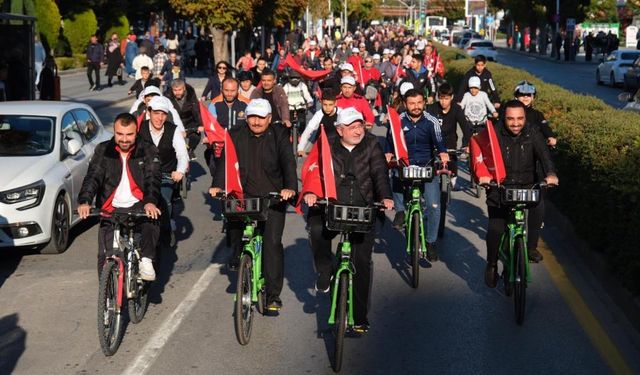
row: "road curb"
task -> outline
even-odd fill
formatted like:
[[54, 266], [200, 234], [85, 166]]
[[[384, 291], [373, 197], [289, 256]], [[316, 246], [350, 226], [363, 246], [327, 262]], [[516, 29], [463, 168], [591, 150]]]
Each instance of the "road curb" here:
[[607, 260], [604, 255], [594, 250], [583, 240], [576, 234], [571, 221], [549, 200], [545, 200], [545, 208], [547, 212], [545, 216], [545, 222], [550, 225], [555, 226], [563, 233], [569, 243], [573, 245], [575, 252], [579, 255], [593, 275], [596, 277], [607, 294], [620, 309], [628, 320], [638, 333], [640, 333], [640, 297], [634, 297], [632, 293], [623, 286], [622, 284], [609, 269]]

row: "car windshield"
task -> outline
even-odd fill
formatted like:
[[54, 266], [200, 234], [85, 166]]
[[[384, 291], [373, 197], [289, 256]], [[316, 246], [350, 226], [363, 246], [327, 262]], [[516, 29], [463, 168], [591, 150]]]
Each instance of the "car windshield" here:
[[621, 56], [621, 60], [634, 60], [640, 56], [640, 53], [626, 52], [628, 53], [622, 53]]
[[51, 117], [18, 115], [4, 115], [0, 114], [0, 156], [32, 156], [43, 155], [51, 152], [54, 144], [54, 137], [55, 119]]
[[471, 45], [474, 47], [492, 48], [493, 46], [494, 45], [490, 42], [475, 42]]

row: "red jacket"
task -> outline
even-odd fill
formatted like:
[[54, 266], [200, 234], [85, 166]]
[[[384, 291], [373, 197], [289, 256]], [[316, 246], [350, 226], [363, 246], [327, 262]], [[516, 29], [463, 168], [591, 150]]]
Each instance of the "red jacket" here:
[[364, 119], [365, 123], [374, 124], [375, 118], [367, 100], [364, 97], [357, 94], [353, 94], [353, 96], [349, 98], [346, 98], [340, 94], [336, 98], [336, 106], [339, 108], [344, 108], [353, 107], [361, 113], [363, 114]]

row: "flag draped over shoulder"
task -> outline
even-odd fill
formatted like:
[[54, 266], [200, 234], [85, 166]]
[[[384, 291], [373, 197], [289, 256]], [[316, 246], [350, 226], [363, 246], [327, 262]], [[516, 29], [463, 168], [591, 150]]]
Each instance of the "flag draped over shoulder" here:
[[218, 123], [216, 118], [209, 111], [202, 102], [199, 102], [199, 106], [202, 125], [209, 144], [212, 144], [220, 142], [225, 142], [225, 129]]
[[393, 143], [396, 160], [404, 162], [407, 166], [409, 163], [408, 152], [402, 129], [400, 116], [395, 109], [390, 106], [387, 106], [390, 127]]
[[236, 197], [238, 199], [243, 199], [243, 190], [240, 177], [239, 166], [236, 150], [228, 130], [224, 129], [223, 131], [224, 135], [224, 141], [225, 145], [224, 149], [225, 155], [225, 191], [227, 195]]
[[300, 74], [304, 79], [311, 80], [315, 81], [325, 77], [332, 72], [329, 70], [315, 70], [307, 69], [298, 64], [293, 58], [291, 54], [287, 54], [285, 61], [288, 66]]
[[319, 137], [303, 165], [301, 171], [302, 187], [296, 207], [296, 211], [301, 215], [301, 202], [305, 194], [312, 193], [321, 198], [337, 200], [337, 193], [333, 168], [332, 156], [331, 155], [329, 141], [324, 130], [324, 127], [321, 123]]
[[470, 139], [470, 150], [472, 161], [471, 165], [473, 177], [477, 182], [479, 176], [489, 176], [499, 184], [503, 182], [506, 176], [506, 172], [500, 147], [495, 130], [491, 121], [487, 121], [486, 128]]

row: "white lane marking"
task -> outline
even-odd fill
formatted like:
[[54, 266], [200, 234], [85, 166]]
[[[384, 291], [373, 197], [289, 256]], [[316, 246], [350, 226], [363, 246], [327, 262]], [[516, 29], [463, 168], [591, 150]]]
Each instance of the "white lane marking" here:
[[218, 275], [222, 264], [211, 264], [203, 273], [199, 279], [185, 298], [172, 313], [165, 320], [136, 357], [135, 361], [121, 374], [126, 375], [141, 375], [146, 373], [159, 355], [171, 336], [177, 329], [195, 306], [202, 294], [208, 287], [213, 278]]

